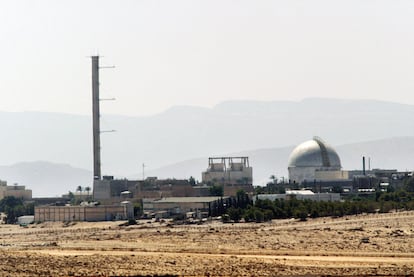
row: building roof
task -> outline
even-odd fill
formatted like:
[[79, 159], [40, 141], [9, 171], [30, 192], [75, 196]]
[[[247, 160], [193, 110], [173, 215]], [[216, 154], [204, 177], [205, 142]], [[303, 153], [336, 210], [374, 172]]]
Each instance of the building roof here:
[[315, 195], [313, 194], [315, 193], [310, 190], [286, 190], [286, 195]]
[[297, 146], [292, 152], [289, 158], [288, 167], [316, 167], [335, 168], [339, 170], [341, 168], [341, 164], [340, 159], [337, 153], [331, 146], [327, 144], [319, 138], [315, 137], [313, 139], [305, 142]]
[[167, 203], [206, 203], [216, 201], [220, 199], [225, 199], [229, 197], [207, 196], [209, 197], [170, 197], [158, 199], [143, 199], [143, 202], [148, 202]]

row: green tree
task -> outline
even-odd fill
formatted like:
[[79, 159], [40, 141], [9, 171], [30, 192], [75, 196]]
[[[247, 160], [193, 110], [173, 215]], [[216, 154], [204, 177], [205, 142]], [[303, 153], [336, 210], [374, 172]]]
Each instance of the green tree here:
[[88, 185], [87, 188], [86, 186], [84, 190], [87, 192], [87, 196], [89, 199], [89, 194], [91, 190], [91, 189]]
[[256, 196], [258, 194], [265, 194], [267, 191], [265, 187], [257, 186], [254, 187], [255, 192]]
[[209, 189], [210, 194], [213, 196], [223, 196], [224, 194], [224, 187], [221, 185], [213, 184], [215, 185], [212, 185]]
[[6, 223], [9, 224], [13, 224], [17, 221], [17, 217], [24, 215], [26, 211], [23, 200], [21, 198], [17, 198], [12, 196], [7, 196], [0, 201], [0, 212], [4, 212], [7, 216]]
[[141, 217], [143, 213], [142, 203], [141, 201], [139, 202], [134, 203], [133, 210], [134, 208], [134, 216], [137, 218]]
[[338, 185], [334, 185], [336, 186], [333, 186], [332, 191], [334, 193], [343, 193], [343, 189], [342, 186]]
[[257, 209], [254, 211], [255, 221], [258, 223], [264, 222], [264, 213], [259, 209]]
[[189, 180], [188, 180], [191, 186], [192, 184], [192, 186], [196, 185], [196, 181], [194, 177], [192, 176], [190, 176]]
[[237, 202], [236, 206], [243, 209], [246, 208], [250, 201], [248, 194], [242, 189], [241, 189], [237, 191], [236, 196]]
[[404, 188], [407, 192], [414, 192], [414, 177], [411, 177], [405, 181]]

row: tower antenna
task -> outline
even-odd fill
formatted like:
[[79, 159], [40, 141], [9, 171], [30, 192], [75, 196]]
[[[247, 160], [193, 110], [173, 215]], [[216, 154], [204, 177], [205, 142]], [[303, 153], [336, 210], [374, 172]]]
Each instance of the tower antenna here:
[[107, 131], [100, 131], [100, 100], [115, 100], [113, 99], [100, 99], [99, 84], [100, 86], [99, 77], [99, 70], [106, 68], [114, 68], [114, 66], [109, 66], [99, 67], [99, 60], [100, 56], [96, 55], [91, 57], [92, 61], [92, 104], [93, 126], [93, 162], [94, 160], [93, 172], [94, 180], [102, 180], [101, 169], [101, 155], [100, 134], [104, 132], [112, 132], [115, 130]]
[[93, 168], [94, 180], [101, 180], [101, 168], [100, 145], [100, 118], [99, 95], [99, 56], [92, 56], [92, 104], [93, 126], [93, 154], [94, 166]]

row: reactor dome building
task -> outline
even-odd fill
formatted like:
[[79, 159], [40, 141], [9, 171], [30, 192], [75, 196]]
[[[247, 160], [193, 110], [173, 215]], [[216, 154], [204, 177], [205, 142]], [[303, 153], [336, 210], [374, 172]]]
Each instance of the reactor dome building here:
[[290, 182], [301, 183], [306, 183], [335, 180], [341, 180], [348, 179], [348, 175], [346, 171], [342, 171], [341, 162], [339, 156], [333, 147], [324, 142], [320, 137], [314, 137], [313, 139], [302, 143], [293, 150], [289, 158], [288, 165], [288, 171]]

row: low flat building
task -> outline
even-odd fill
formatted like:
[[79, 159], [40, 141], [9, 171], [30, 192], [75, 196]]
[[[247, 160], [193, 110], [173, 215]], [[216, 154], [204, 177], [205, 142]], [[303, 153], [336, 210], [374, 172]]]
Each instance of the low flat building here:
[[308, 190], [287, 190], [285, 194], [260, 194], [254, 197], [253, 199], [254, 201], [259, 200], [268, 200], [273, 201], [277, 199], [289, 200], [290, 199], [295, 198], [299, 200], [325, 201], [339, 201], [341, 200], [340, 195], [339, 193], [313, 193], [312, 191]]
[[204, 212], [208, 213], [212, 206], [217, 202], [228, 198], [226, 197], [208, 196], [210, 197], [173, 197], [154, 199], [143, 199], [143, 206], [144, 212], [152, 212], [154, 213], [162, 211], [166, 211], [169, 216], [177, 214], [185, 214], [189, 212]]
[[68, 222], [69, 221], [104, 221], [121, 220], [125, 220], [133, 218], [133, 209], [131, 205], [103, 205], [101, 206], [41, 206], [35, 207], [35, 214], [34, 218], [35, 222], [56, 221]]

